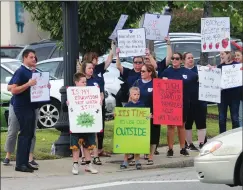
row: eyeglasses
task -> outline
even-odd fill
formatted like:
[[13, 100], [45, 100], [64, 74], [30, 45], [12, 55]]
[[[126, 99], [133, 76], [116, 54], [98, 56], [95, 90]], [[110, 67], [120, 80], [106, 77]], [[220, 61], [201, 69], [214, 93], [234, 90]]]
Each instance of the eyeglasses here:
[[144, 62], [139, 61], [141, 62], [134, 62], [134, 64], [142, 64]]
[[181, 59], [178, 57], [172, 57], [171, 60], [177, 60], [177, 61]]
[[141, 73], [144, 73], [148, 71], [142, 70], [141, 69]]

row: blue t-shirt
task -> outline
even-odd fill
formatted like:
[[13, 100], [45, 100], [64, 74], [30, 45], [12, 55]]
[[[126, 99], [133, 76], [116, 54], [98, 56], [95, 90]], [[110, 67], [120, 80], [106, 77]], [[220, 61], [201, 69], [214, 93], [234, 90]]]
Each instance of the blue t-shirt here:
[[167, 66], [166, 65], [166, 59], [165, 57], [162, 61], [158, 61], [157, 64], [158, 77], [161, 78], [163, 71], [167, 68], [169, 67]]
[[102, 88], [101, 89], [100, 84], [96, 77], [92, 77], [89, 79], [87, 79], [87, 86], [96, 86], [100, 88], [100, 92], [104, 92]]
[[167, 77], [168, 79], [181, 80], [183, 81], [183, 101], [188, 103], [190, 100], [191, 89], [194, 85], [195, 87], [198, 80], [198, 75], [194, 72], [184, 67], [179, 67], [181, 68], [176, 69], [172, 67], [167, 68], [162, 74], [162, 77]]
[[[32, 77], [33, 70], [29, 70], [29, 69], [22, 65], [21, 66], [19, 69], [17, 69], [12, 78], [9, 84], [15, 84], [19, 86], [20, 86], [28, 82]], [[12, 103], [14, 107], [25, 107], [36, 108], [36, 103], [31, 103], [30, 96], [30, 87], [23, 92], [19, 94], [13, 95]]]
[[133, 101], [128, 101], [130, 102], [126, 103], [124, 107], [145, 107], [144, 103], [143, 103], [140, 101], [139, 101], [135, 103], [131, 102]]
[[131, 88], [136, 80], [141, 79], [141, 72], [137, 72], [133, 69], [131, 69], [123, 67], [123, 74], [120, 74], [120, 78], [121, 76], [122, 78], [125, 82], [127, 85], [129, 90]]
[[145, 106], [146, 107], [150, 108], [152, 112], [153, 110], [153, 82], [152, 80], [149, 82], [144, 83], [142, 80], [143, 79], [138, 79], [134, 84], [133, 86], [138, 87], [140, 90], [140, 99], [139, 99]]
[[106, 71], [105, 68], [105, 64], [104, 62], [100, 64], [99, 64], [94, 67], [94, 74], [100, 85], [100, 87], [102, 90], [103, 93], [105, 90], [105, 85], [104, 76], [103, 76]]
[[[240, 99], [242, 91], [241, 92], [242, 87], [236, 87], [234, 88], [226, 89], [222, 89], [221, 92], [221, 97], [227, 97], [233, 99]], [[223, 63], [217, 66], [218, 69], [219, 67], [222, 71], [222, 67], [235, 64], [241, 64], [238, 62], [233, 61], [232, 63], [228, 64]]]

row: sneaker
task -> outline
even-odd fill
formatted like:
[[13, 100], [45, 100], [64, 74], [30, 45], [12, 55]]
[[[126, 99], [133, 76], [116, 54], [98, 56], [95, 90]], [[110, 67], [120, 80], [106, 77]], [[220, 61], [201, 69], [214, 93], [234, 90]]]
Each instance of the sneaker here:
[[85, 157], [82, 157], [81, 160], [81, 165], [85, 165], [86, 164]]
[[74, 163], [72, 167], [72, 172], [74, 175], [78, 175], [79, 173], [79, 165], [76, 163]]
[[191, 151], [198, 151], [198, 150], [192, 142], [191, 144], [190, 144], [188, 149]]
[[180, 151], [180, 154], [184, 156], [189, 156], [189, 155], [188, 151], [184, 148], [183, 147]]
[[173, 150], [171, 149], [170, 148], [167, 152], [167, 157], [173, 157]]
[[137, 163], [136, 165], [136, 169], [139, 170], [143, 169], [142, 168], [142, 167], [141, 163]]
[[189, 149], [189, 147], [186, 141], [185, 142], [185, 148], [188, 149]]
[[204, 145], [203, 143], [202, 143], [201, 144], [200, 142], [199, 147], [201, 150]]
[[36, 160], [31, 160], [33, 161], [29, 162], [30, 165], [35, 168], [38, 168], [39, 166], [37, 162], [34, 161]]
[[10, 159], [9, 158], [5, 158], [3, 161], [3, 165], [9, 165], [10, 163]]
[[99, 172], [94, 168], [93, 167], [92, 163], [89, 163], [89, 164], [85, 166], [85, 171], [90, 172], [93, 174], [97, 174]]

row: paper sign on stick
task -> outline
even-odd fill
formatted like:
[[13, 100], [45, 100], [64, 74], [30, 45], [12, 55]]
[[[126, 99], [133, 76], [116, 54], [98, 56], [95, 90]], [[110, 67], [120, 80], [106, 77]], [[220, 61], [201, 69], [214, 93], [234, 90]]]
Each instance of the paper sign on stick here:
[[118, 46], [120, 49], [120, 57], [127, 57], [140, 56], [144, 56], [145, 54], [146, 46], [145, 33], [145, 29], [143, 28], [139, 28], [135, 29], [129, 29], [119, 30], [117, 31], [118, 39]]
[[150, 14], [149, 14], [145, 14], [145, 16], [143, 26], [146, 30], [146, 39], [151, 40], [155, 40], [164, 41], [164, 38], [167, 37], [169, 29], [171, 18], [171, 16], [169, 15]]
[[68, 87], [67, 90], [67, 98], [69, 103], [68, 107], [70, 130], [71, 133], [89, 133], [100, 132], [102, 129], [102, 109], [100, 103], [101, 98], [100, 97], [100, 90], [98, 87], [94, 86], [89, 86], [91, 87]]
[[172, 80], [154, 79], [153, 82], [153, 114], [153, 123], [156, 124], [173, 125], [182, 126], [183, 124], [183, 85], [182, 80]]
[[113, 152], [116, 153], [121, 153], [148, 154], [150, 150], [150, 109], [148, 108], [124, 108], [116, 107], [115, 110], [115, 117], [113, 147]]
[[201, 42], [201, 46], [202, 52], [212, 52], [227, 51], [231, 51], [230, 34], [230, 21], [229, 17], [213, 17], [211, 18], [201, 18], [201, 35], [202, 37]]
[[242, 75], [243, 73], [241, 69], [242, 68], [242, 64], [235, 64], [231, 65], [223, 66], [222, 69], [221, 88], [223, 89], [227, 89], [242, 86]]
[[117, 30], [118, 30], [122, 29], [125, 24], [126, 21], [128, 17], [128, 15], [123, 15], [123, 13], [120, 17], [118, 22], [114, 30], [110, 36], [109, 39], [113, 40], [114, 42], [117, 37]]
[[48, 88], [49, 80], [49, 72], [43, 72], [39, 73], [33, 73], [32, 75], [32, 79], [36, 79], [37, 80], [37, 84], [34, 86], [32, 86], [30, 91], [31, 95], [31, 102], [35, 102], [50, 101], [50, 89]]
[[198, 99], [202, 101], [212, 102], [216, 103], [220, 103], [221, 99], [221, 89], [220, 85], [221, 81], [221, 69], [215, 68], [210, 69], [209, 67], [205, 66], [198, 66], [199, 84], [199, 95]]

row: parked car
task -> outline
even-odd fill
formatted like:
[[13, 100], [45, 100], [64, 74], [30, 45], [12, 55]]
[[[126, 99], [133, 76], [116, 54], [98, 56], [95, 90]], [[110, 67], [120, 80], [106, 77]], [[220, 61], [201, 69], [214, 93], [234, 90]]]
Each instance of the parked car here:
[[8, 93], [4, 92], [1, 91], [0, 96], [1, 94], [0, 106], [1, 116], [0, 114], [1, 124], [1, 131], [3, 131], [7, 130], [8, 120], [8, 115], [9, 103], [12, 95]]
[[19, 54], [24, 47], [25, 46], [10, 45], [6, 46], [1, 46], [1, 58], [10, 58], [15, 59]]
[[243, 165], [242, 136], [242, 127], [236, 129], [228, 131], [219, 135], [212, 139], [206, 144], [203, 147], [200, 151], [200, 155], [195, 158], [194, 163], [198, 177], [201, 182], [206, 183], [226, 184], [232, 186], [243, 186]]

